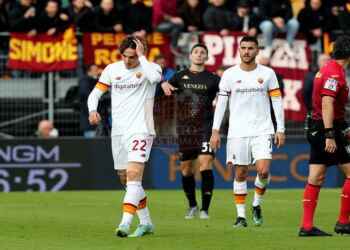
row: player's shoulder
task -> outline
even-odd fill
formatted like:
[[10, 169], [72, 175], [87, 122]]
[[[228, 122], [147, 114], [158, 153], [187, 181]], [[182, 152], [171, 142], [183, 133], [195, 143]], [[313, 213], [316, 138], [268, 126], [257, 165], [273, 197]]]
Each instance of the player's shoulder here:
[[239, 71], [240, 71], [240, 69], [239, 64], [235, 65], [234, 65], [230, 67], [229, 67], [223, 72], [223, 76], [230, 76], [230, 75], [232, 76]]
[[275, 72], [271, 67], [260, 64], [257, 64], [257, 66], [260, 72], [262, 72], [266, 74], [275, 74]]
[[180, 78], [189, 73], [189, 71], [186, 67], [186, 69], [183, 69], [179, 71], [175, 72], [174, 77], [179, 78]]
[[332, 77], [336, 78], [340, 76], [343, 72], [343, 70], [342, 66], [338, 64], [335, 60], [330, 60], [326, 62], [324, 66], [320, 69], [320, 73], [328, 77]]
[[123, 61], [120, 61], [116, 62], [109, 64], [105, 67], [105, 70], [113, 70], [113, 71], [117, 69], [121, 69], [125, 67], [124, 63]]
[[207, 70], [206, 69], [203, 73], [205, 77], [210, 78], [208, 79], [217, 80], [221, 78], [216, 74]]

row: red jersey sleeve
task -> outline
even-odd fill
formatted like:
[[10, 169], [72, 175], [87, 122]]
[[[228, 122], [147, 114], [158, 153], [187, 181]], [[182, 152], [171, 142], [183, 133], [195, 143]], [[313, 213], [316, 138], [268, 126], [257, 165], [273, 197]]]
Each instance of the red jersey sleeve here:
[[341, 88], [341, 84], [342, 84], [340, 77], [340, 73], [334, 70], [324, 70], [326, 71], [322, 72], [322, 79], [323, 85], [320, 92], [321, 96], [327, 96], [336, 97], [338, 94]]

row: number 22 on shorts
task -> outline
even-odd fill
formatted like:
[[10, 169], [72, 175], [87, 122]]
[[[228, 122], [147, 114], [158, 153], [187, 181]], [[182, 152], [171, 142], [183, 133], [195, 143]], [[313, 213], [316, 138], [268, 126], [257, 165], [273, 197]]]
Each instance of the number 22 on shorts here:
[[142, 151], [146, 152], [146, 148], [147, 142], [146, 140], [138, 140], [136, 139], [132, 141], [132, 151]]

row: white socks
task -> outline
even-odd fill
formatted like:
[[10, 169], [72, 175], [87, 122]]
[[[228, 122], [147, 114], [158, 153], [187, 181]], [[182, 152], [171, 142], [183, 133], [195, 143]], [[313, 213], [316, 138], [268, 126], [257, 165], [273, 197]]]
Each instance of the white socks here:
[[242, 182], [237, 182], [239, 181], [234, 180], [233, 184], [233, 188], [234, 198], [237, 210], [237, 217], [239, 217], [246, 218], [245, 205], [245, 201], [247, 194], [247, 183], [246, 181]]

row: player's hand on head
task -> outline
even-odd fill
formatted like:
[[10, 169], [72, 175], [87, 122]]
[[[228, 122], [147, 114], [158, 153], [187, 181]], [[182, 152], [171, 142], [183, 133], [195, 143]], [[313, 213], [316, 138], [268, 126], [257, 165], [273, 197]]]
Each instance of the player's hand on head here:
[[336, 139], [326, 138], [325, 147], [325, 151], [329, 153], [333, 153], [337, 150], [337, 146], [335, 140]]
[[91, 125], [97, 125], [101, 120], [101, 118], [98, 112], [94, 111], [93, 111], [89, 113], [89, 121]]
[[136, 53], [138, 57], [143, 56], [145, 54], [145, 50], [144, 46], [140, 40], [136, 38], [132, 41], [134, 41], [136, 45]]
[[281, 132], [277, 132], [275, 135], [274, 142], [277, 147], [278, 148], [284, 145], [285, 143], [285, 134]]
[[161, 85], [161, 87], [163, 91], [166, 96], [171, 96], [173, 91], [174, 91], [178, 90], [168, 82], [166, 81], [167, 82], [163, 82]]
[[219, 149], [220, 147], [220, 135], [218, 131], [214, 130], [213, 130], [210, 140], [210, 145], [211, 149], [215, 151]]

